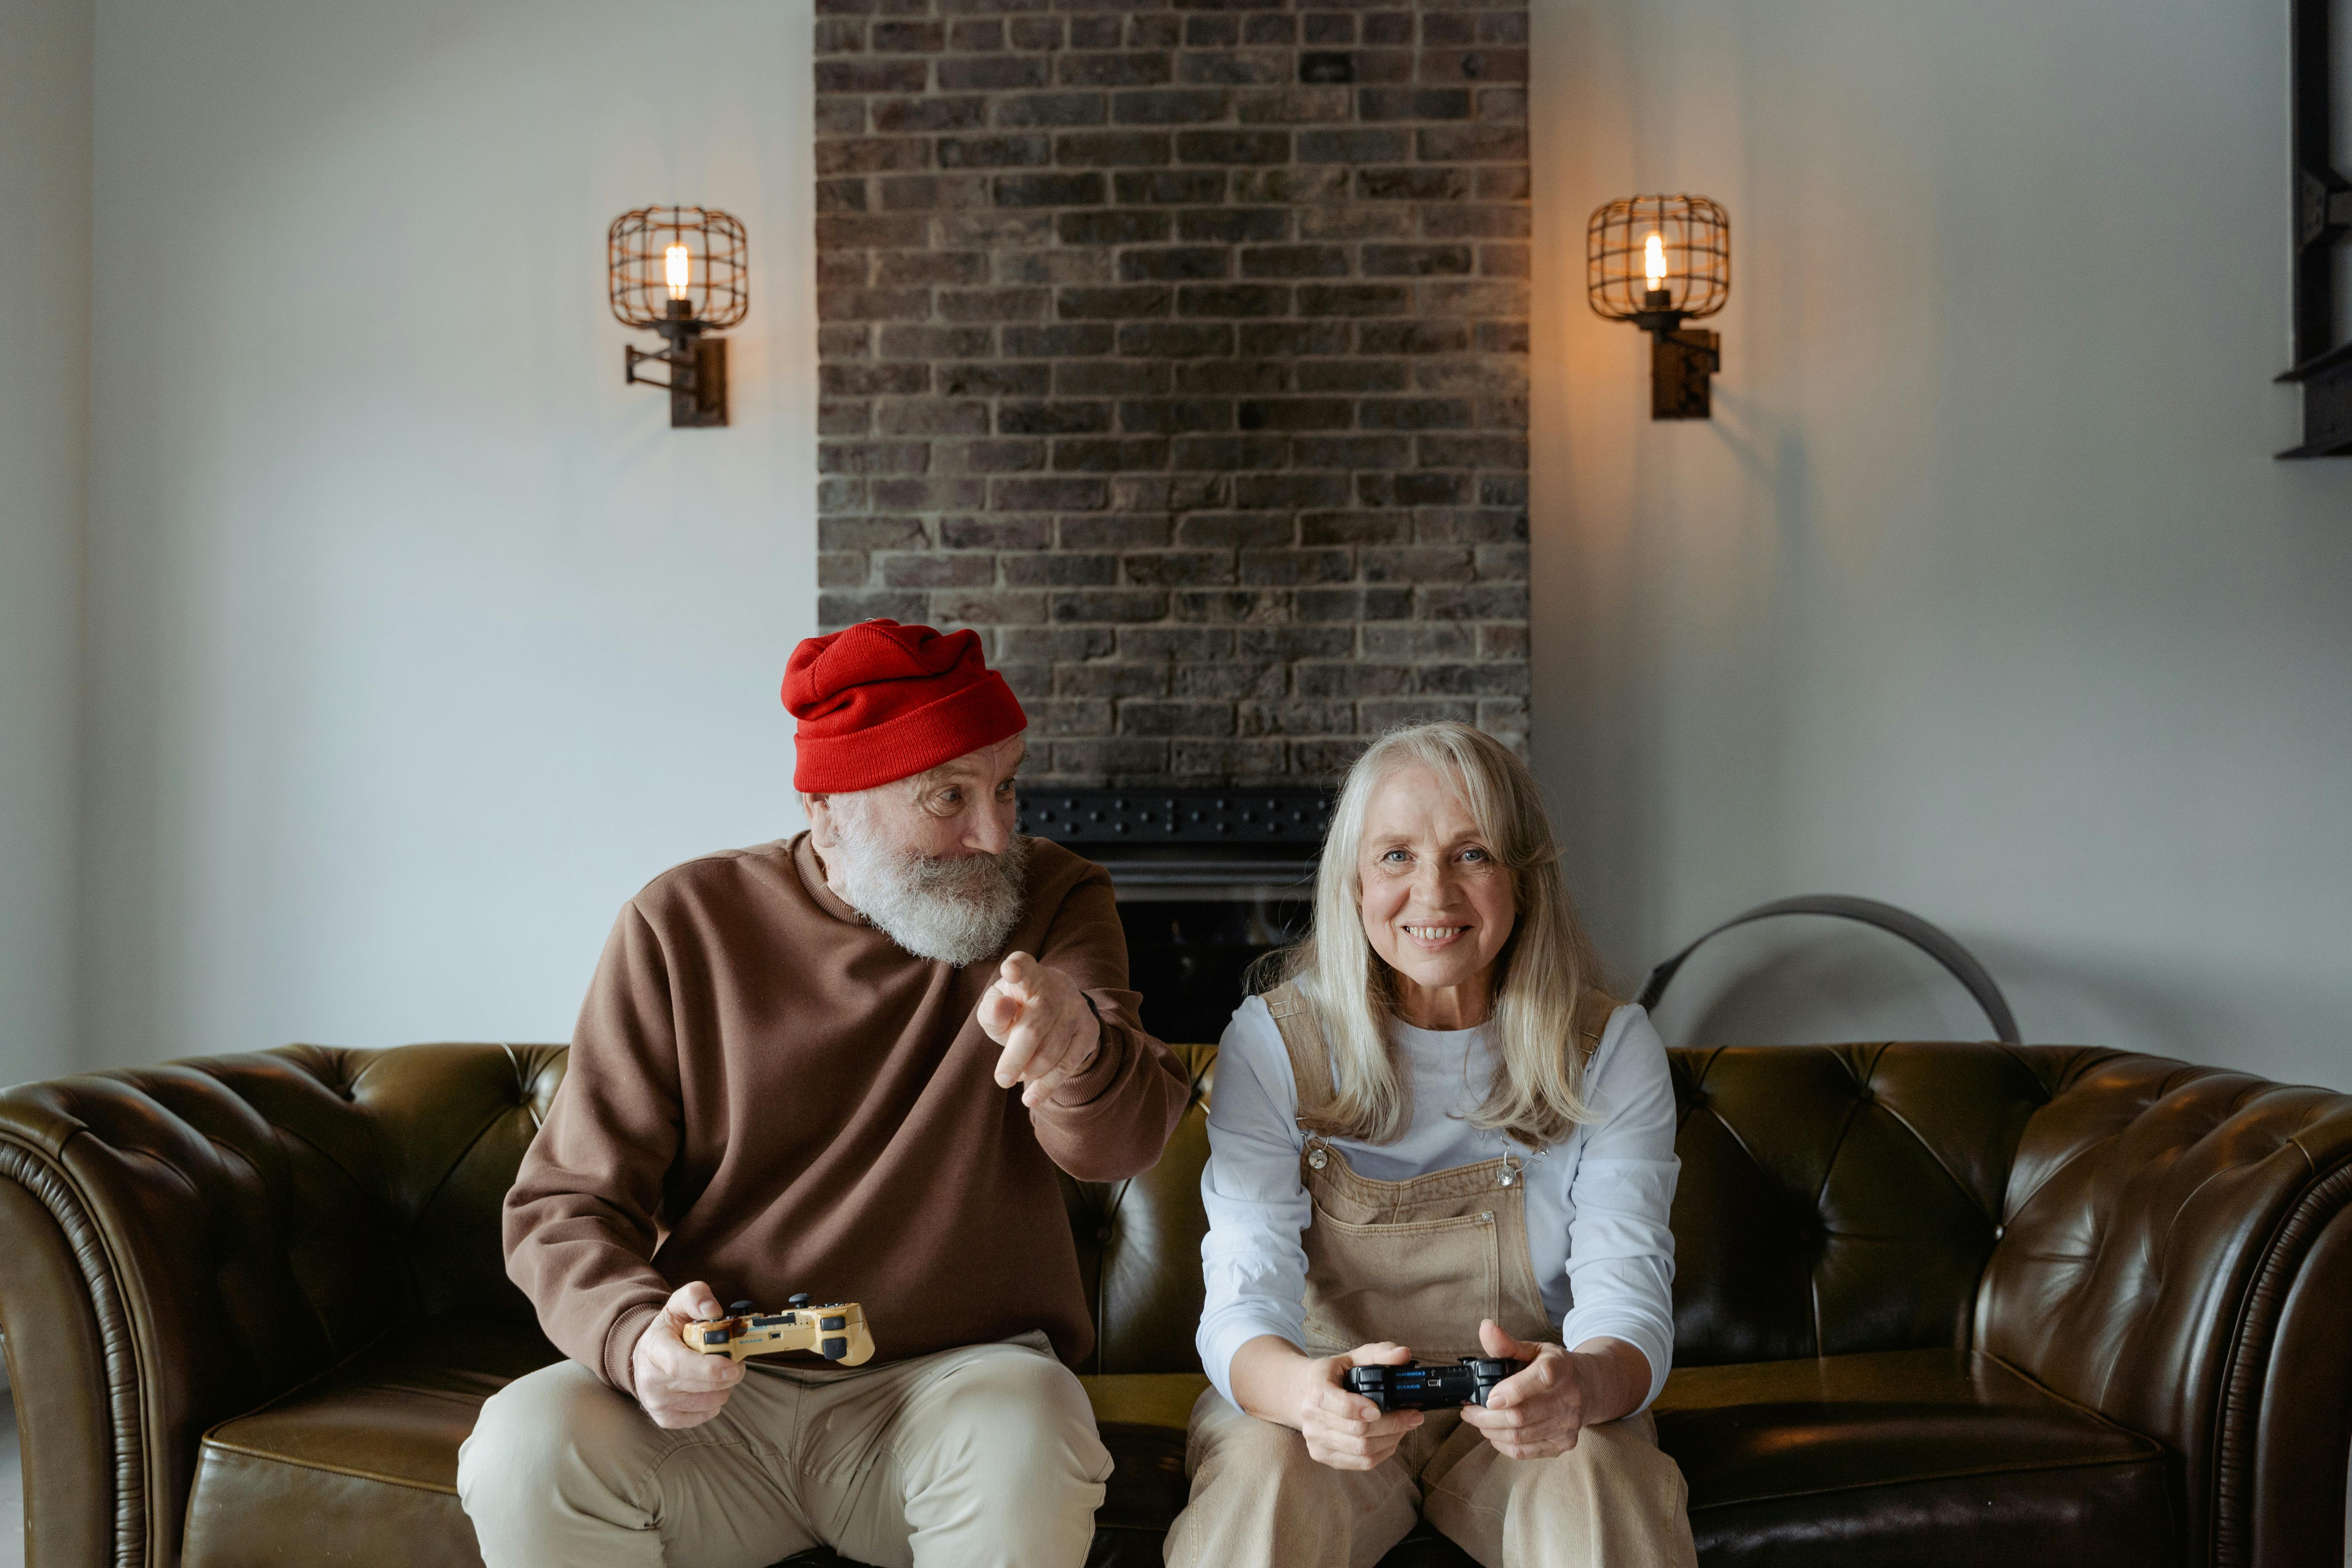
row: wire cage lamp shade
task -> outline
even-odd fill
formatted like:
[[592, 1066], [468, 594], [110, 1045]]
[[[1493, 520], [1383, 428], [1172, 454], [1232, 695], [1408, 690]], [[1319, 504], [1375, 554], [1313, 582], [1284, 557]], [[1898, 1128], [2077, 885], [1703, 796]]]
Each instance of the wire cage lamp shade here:
[[635, 208], [614, 219], [608, 231], [609, 300], [614, 315], [625, 326], [657, 332], [667, 346], [654, 353], [625, 346], [625, 383], [655, 386], [669, 393], [673, 427], [723, 426], [729, 423], [726, 340], [718, 334], [745, 320], [749, 308], [746, 233], [740, 219], [717, 209], [688, 206]]
[[688, 206], [635, 208], [613, 221], [608, 235], [610, 299], [614, 315], [626, 326], [650, 330], [683, 317], [698, 322], [705, 331], [722, 331], [741, 322], [749, 309], [746, 236], [741, 221], [721, 210]]
[[1729, 220], [1722, 205], [1706, 197], [1673, 195], [1638, 196], [1609, 202], [1594, 211], [1588, 223], [1588, 299], [1592, 310], [1604, 319], [1631, 321], [1652, 339], [1652, 416], [1654, 419], [1704, 419], [1711, 416], [1711, 376], [1722, 367], [1720, 336], [1714, 331], [1685, 327], [1685, 322], [1722, 310], [1730, 288]]
[[1593, 211], [1588, 225], [1588, 295], [1592, 310], [1609, 320], [1632, 320], [1670, 313], [1682, 320], [1704, 318], [1722, 310], [1731, 287], [1729, 217], [1720, 204], [1700, 195], [1642, 195], [1612, 201]]

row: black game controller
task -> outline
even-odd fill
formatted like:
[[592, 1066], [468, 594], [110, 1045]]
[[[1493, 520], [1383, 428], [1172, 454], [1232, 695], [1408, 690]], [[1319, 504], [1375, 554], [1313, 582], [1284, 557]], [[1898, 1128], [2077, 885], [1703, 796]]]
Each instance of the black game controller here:
[[1453, 1409], [1469, 1403], [1486, 1406], [1490, 1392], [1506, 1379], [1525, 1369], [1527, 1363], [1511, 1359], [1465, 1358], [1451, 1365], [1363, 1365], [1348, 1368], [1342, 1381], [1348, 1391], [1369, 1399], [1384, 1411], [1410, 1409]]

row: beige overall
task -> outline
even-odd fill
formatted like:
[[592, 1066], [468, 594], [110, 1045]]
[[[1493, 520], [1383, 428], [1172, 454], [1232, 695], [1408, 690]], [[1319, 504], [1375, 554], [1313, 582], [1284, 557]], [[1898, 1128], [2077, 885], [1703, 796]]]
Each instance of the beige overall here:
[[[1486, 1568], [1693, 1568], [1696, 1560], [1680, 1469], [1658, 1449], [1648, 1413], [1585, 1429], [1569, 1454], [1538, 1460], [1507, 1459], [1455, 1412], [1433, 1412], [1372, 1471], [1339, 1470], [1313, 1461], [1296, 1429], [1247, 1415], [1212, 1388], [1194, 1406], [1188, 1442], [1189, 1505], [1168, 1536], [1165, 1557], [1172, 1568], [1370, 1568], [1423, 1517]], [[1337, 1126], [1319, 1111], [1332, 1079], [1327, 1046], [1293, 984], [1266, 995], [1299, 1089], [1302, 1183], [1314, 1206], [1306, 1232], [1306, 1352], [1322, 1357], [1382, 1340], [1406, 1344], [1425, 1363], [1485, 1353], [1475, 1340], [1479, 1319], [1490, 1318], [1520, 1341], [1554, 1342], [1528, 1244], [1521, 1163], [1514, 1154], [1393, 1183], [1363, 1177], [1326, 1138]]]

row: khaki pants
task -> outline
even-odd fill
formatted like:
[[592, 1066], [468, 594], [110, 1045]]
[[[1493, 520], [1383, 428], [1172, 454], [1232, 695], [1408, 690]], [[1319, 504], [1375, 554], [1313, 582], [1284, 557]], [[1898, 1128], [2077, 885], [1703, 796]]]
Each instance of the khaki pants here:
[[1696, 1559], [1682, 1473], [1656, 1447], [1648, 1413], [1583, 1430], [1574, 1450], [1538, 1461], [1506, 1458], [1455, 1412], [1431, 1412], [1389, 1460], [1370, 1471], [1337, 1470], [1311, 1459], [1299, 1432], [1243, 1413], [1213, 1388], [1194, 1406], [1188, 1446], [1191, 1501], [1168, 1537], [1164, 1558], [1174, 1568], [1370, 1568], [1423, 1517], [1486, 1568], [1692, 1568]]
[[458, 1489], [488, 1568], [593, 1568], [622, 1564], [686, 1568], [761, 1568], [821, 1543], [876, 1568], [1080, 1568], [1111, 1467], [1081, 1385], [1036, 1334], [869, 1368], [786, 1369], [755, 1364], [715, 1418], [693, 1428], [666, 1431], [584, 1368], [567, 1360], [518, 1380], [490, 1398], [459, 1455]]

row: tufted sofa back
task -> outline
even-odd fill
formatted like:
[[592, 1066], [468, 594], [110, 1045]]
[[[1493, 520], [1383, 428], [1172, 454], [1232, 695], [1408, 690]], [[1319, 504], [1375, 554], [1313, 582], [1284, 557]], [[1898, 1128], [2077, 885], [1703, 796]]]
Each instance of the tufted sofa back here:
[[[1901, 1043], [1672, 1052], [1683, 1169], [1675, 1205], [1677, 1363], [1692, 1365], [1971, 1343], [1978, 1331], [1980, 1284], [2016, 1211], [2042, 1241], [2086, 1243], [2096, 1207], [2122, 1205], [2074, 1156], [2119, 1136], [2169, 1089], [2205, 1080], [2208, 1117], [2255, 1079], [2102, 1051]], [[563, 1047], [422, 1045], [384, 1052], [310, 1047], [57, 1081], [14, 1092], [17, 1112], [44, 1108], [78, 1160], [109, 1168], [81, 1173], [138, 1194], [153, 1245], [205, 1249], [211, 1300], [146, 1302], [158, 1325], [176, 1320], [235, 1384], [239, 1363], [275, 1384], [289, 1363], [316, 1371], [398, 1320], [467, 1312], [530, 1324], [532, 1310], [504, 1276], [499, 1230], [500, 1200], [563, 1075]], [[1063, 1184], [1098, 1335], [1088, 1372], [1197, 1371], [1191, 1338], [1202, 1302], [1200, 1184], [1215, 1047], [1177, 1046], [1194, 1088], [1187, 1110], [1156, 1169], [1120, 1184]], [[2122, 1259], [2056, 1261], [2040, 1246], [2009, 1250], [1992, 1275], [2036, 1303], [2097, 1321], [2123, 1321], [2109, 1310], [2147, 1285]], [[2014, 1342], [2032, 1332], [1989, 1299], [1984, 1327]], [[2066, 1103], [2036, 1122], [2069, 1082], [2095, 1073], [2077, 1113]], [[2126, 1355], [2119, 1344], [2102, 1352], [2102, 1382]], [[2030, 1363], [2032, 1344], [2006, 1347]]]
[[[1977, 1045], [1905, 1044], [1669, 1052], [1681, 1113], [1676, 1150], [1683, 1165], [1672, 1222], [1677, 1243], [1677, 1363], [1690, 1365], [1970, 1344], [1980, 1279], [2001, 1235], [2011, 1164], [2029, 1124], [2073, 1056]], [[1191, 1336], [1204, 1294], [1196, 1259], [1204, 1224], [1198, 1197], [1214, 1047], [1183, 1047], [1194, 1099], [1158, 1167], [1125, 1184], [1065, 1185], [1099, 1331], [1092, 1372], [1197, 1371]]]
[[[2061, 1393], [2167, 1442], [2185, 1457], [2193, 1512], [2231, 1489], [2205, 1484], [2227, 1453], [2294, 1447], [2296, 1391], [2252, 1398], [2274, 1341], [2315, 1333], [2283, 1286], [2352, 1194], [2352, 1099], [2205, 1068], [2087, 1048], [1894, 1044], [1670, 1052], [1678, 1100], [1677, 1361], [1687, 1365], [1937, 1346], [1985, 1348]], [[55, 1080], [0, 1093], [0, 1218], [16, 1242], [0, 1262], [0, 1300], [13, 1350], [75, 1324], [72, 1353], [17, 1370], [45, 1408], [79, 1414], [47, 1441], [118, 1456], [114, 1538], [147, 1533], [169, 1552], [201, 1432], [310, 1378], [404, 1321], [443, 1313], [534, 1321], [501, 1268], [500, 1201], [563, 1073], [562, 1047], [429, 1044], [375, 1053], [307, 1047]], [[1191, 1371], [1202, 1291], [1200, 1184], [1215, 1048], [1177, 1047], [1194, 1085], [1191, 1104], [1156, 1169], [1121, 1184], [1064, 1184], [1098, 1335], [1088, 1373]]]
[[467, 1311], [530, 1322], [530, 1306], [504, 1279], [499, 1244], [499, 1205], [561, 1075], [563, 1048], [425, 1045], [380, 1053], [308, 1047], [58, 1080], [10, 1091], [12, 1132], [31, 1127], [81, 1183], [121, 1198], [147, 1222], [138, 1232], [104, 1238], [133, 1272], [145, 1253], [196, 1255], [203, 1268], [163, 1277], [208, 1280], [205, 1299], [137, 1303], [202, 1335], [209, 1359], [318, 1366], [400, 1320], [423, 1313]]
[[[22, 1085], [0, 1096], [0, 1176], [9, 1180], [15, 1251], [0, 1266], [11, 1346], [51, 1341], [58, 1324], [89, 1323], [96, 1356], [20, 1369], [45, 1407], [111, 1424], [113, 1452], [140, 1460], [114, 1500], [114, 1538], [144, 1539], [169, 1562], [201, 1433], [320, 1373], [399, 1323], [421, 1315], [456, 1312], [533, 1323], [531, 1307], [504, 1277], [499, 1231], [501, 1200], [562, 1074], [562, 1047], [425, 1044], [385, 1052], [302, 1047]], [[73, 1442], [100, 1442], [101, 1435], [76, 1415]], [[47, 1211], [36, 1225], [26, 1201]]]
[[1671, 1052], [1680, 1117], [1676, 1151], [1683, 1165], [1672, 1222], [1677, 1244], [1676, 1363], [1697, 1365], [1969, 1344], [1979, 1279], [1999, 1239], [2011, 1163], [2028, 1122], [2050, 1094], [2031, 1057], [1990, 1045], [1898, 1044]]
[[[2280, 1505], [2256, 1489], [2339, 1496], [2346, 1415], [2328, 1380], [2273, 1387], [2273, 1357], [2316, 1366], [2347, 1359], [2305, 1261], [2335, 1258], [2328, 1279], [2352, 1271], [2352, 1238], [2340, 1217], [2352, 1199], [2352, 1097], [2184, 1063], [2093, 1048], [1967, 1043], [1853, 1045], [1669, 1051], [1679, 1101], [1675, 1362], [1686, 1366], [1946, 1346], [1989, 1351], [2053, 1390], [2168, 1445], [2183, 1466], [2189, 1540], [2246, 1542]], [[1192, 1330], [1202, 1306], [1200, 1181], [1214, 1050], [1185, 1047], [1195, 1098], [1160, 1165], [1128, 1184], [1070, 1189], [1070, 1207], [1101, 1331], [1092, 1372], [1192, 1370]]]
[[[2080, 1376], [2105, 1384], [2130, 1357], [2127, 1344], [2105, 1342], [2088, 1325], [2128, 1321], [2111, 1309], [2147, 1289], [2153, 1238], [2110, 1258], [2096, 1256], [2104, 1218], [2141, 1230], [2169, 1211], [2128, 1204], [2130, 1182], [2100, 1174], [2128, 1151], [2128, 1130], [2171, 1091], [2203, 1085], [2170, 1113], [2221, 1121], [2249, 1085], [2288, 1097], [2335, 1098], [2178, 1063], [2056, 1047], [1898, 1044], [1672, 1052], [1683, 1167], [1675, 1207], [1677, 1363], [1690, 1365], [1972, 1343], [1980, 1325], [2030, 1365], [2042, 1321], [2053, 1310], [2079, 1318], [2099, 1353]], [[83, 1178], [121, 1189], [152, 1223], [144, 1245], [205, 1250], [210, 1300], [146, 1301], [142, 1310], [205, 1346], [229, 1383], [247, 1362], [275, 1385], [289, 1365], [317, 1370], [398, 1320], [464, 1312], [530, 1324], [532, 1310], [502, 1270], [499, 1227], [501, 1198], [563, 1075], [562, 1046], [418, 1045], [387, 1052], [302, 1047], [32, 1085], [10, 1094], [15, 1120], [38, 1109]], [[1156, 1169], [1120, 1184], [1063, 1184], [1098, 1337], [1089, 1372], [1196, 1371], [1191, 1339], [1202, 1300], [1200, 1184], [1215, 1047], [1177, 1046], [1194, 1089], [1186, 1112]], [[1990, 1275], [2032, 1305], [2013, 1311], [1978, 1289]], [[2037, 1237], [2032, 1247], [2000, 1246], [2014, 1217]], [[134, 1262], [142, 1243], [119, 1238]]]
[[[2048, 1101], [2058, 1058], [1973, 1044], [1853, 1046], [1669, 1052], [1682, 1116], [1676, 1146], [1683, 1166], [1675, 1209], [1678, 1364], [1704, 1364], [1969, 1344], [1979, 1279], [2000, 1237], [2011, 1165], [2030, 1119]], [[1091, 1372], [1197, 1371], [1192, 1339], [1204, 1294], [1196, 1260], [1205, 1225], [1198, 1197], [1214, 1047], [1179, 1047], [1194, 1081], [1193, 1101], [1157, 1168], [1125, 1184], [1065, 1185], [1099, 1331]]]

